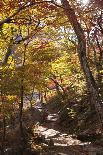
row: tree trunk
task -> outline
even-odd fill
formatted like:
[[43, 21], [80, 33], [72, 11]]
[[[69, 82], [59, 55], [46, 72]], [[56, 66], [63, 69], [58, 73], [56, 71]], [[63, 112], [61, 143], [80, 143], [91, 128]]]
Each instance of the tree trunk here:
[[22, 119], [23, 111], [23, 105], [24, 99], [23, 101], [24, 93], [24, 68], [25, 64], [26, 52], [26, 46], [25, 44], [25, 49], [23, 55], [22, 70], [21, 82], [20, 91], [20, 98], [19, 111], [20, 109], [19, 118], [19, 123], [20, 127], [19, 125], [20, 129], [20, 134], [21, 138], [20, 136], [21, 140], [21, 143], [20, 154], [23, 155], [23, 150], [24, 152], [26, 142], [24, 133], [23, 128], [23, 123]]
[[20, 135], [20, 144], [21, 142], [20, 146], [21, 145], [19, 149], [20, 149], [20, 154], [23, 155], [24, 149], [25, 151], [26, 143], [25, 134], [24, 130], [25, 130], [23, 127], [23, 122], [22, 118], [23, 114], [23, 104], [24, 100], [23, 102], [24, 92], [24, 88], [23, 83], [24, 85], [23, 80], [24, 79], [21, 79], [21, 83], [20, 94], [20, 98], [19, 111], [20, 109], [19, 117], [19, 121]]
[[20, 97], [21, 99], [19, 107], [20, 111], [19, 117], [20, 129], [21, 137], [23, 137], [23, 132], [22, 119], [23, 105], [23, 96], [24, 92], [23, 85], [23, 80], [21, 83], [21, 88], [20, 93], [21, 91]]
[[47, 92], [45, 90], [44, 95], [44, 97], [46, 104], [48, 100], [47, 97]]
[[4, 97], [1, 89], [1, 101], [2, 105], [3, 119], [3, 123], [2, 130], [3, 128], [2, 140], [1, 153], [2, 155], [6, 154], [4, 153], [5, 149], [5, 144], [6, 130], [6, 125], [5, 112], [5, 108], [4, 103], [5, 105], [4, 101]]
[[33, 84], [33, 87], [30, 99], [30, 107], [32, 110], [33, 104], [32, 106], [34, 92], [35, 86]]
[[98, 78], [98, 84], [100, 88], [102, 84], [102, 73], [101, 72], [103, 68], [102, 64], [103, 58], [103, 49], [101, 47], [97, 36], [95, 36], [97, 44], [99, 51], [99, 56], [97, 64], [97, 68]]
[[82, 68], [85, 76], [86, 78], [87, 84], [92, 97], [92, 100], [96, 110], [100, 125], [101, 131], [103, 134], [103, 107], [102, 102], [100, 98], [98, 88], [91, 71], [87, 61], [86, 52], [86, 41], [85, 37], [84, 32], [80, 24], [77, 19], [76, 15], [74, 11], [71, 7], [68, 1], [66, 0], [61, 0], [62, 2], [62, 3], [65, 13], [67, 16], [76, 34], [78, 41], [78, 52], [79, 58], [81, 65]]

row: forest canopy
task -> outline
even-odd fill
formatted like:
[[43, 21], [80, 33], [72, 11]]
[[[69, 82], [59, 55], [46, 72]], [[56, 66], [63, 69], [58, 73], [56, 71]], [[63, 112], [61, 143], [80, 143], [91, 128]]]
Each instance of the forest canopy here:
[[16, 110], [18, 110], [19, 116], [19, 124], [22, 137], [23, 135], [23, 123], [22, 119], [25, 106], [32, 108], [35, 104], [36, 100], [33, 99], [33, 94], [38, 92], [40, 101], [43, 102], [48, 103], [53, 96], [57, 95], [63, 104], [64, 105], [72, 101], [78, 102], [84, 98], [84, 96], [89, 96], [91, 106], [93, 106], [96, 112], [97, 118], [99, 122], [101, 132], [103, 135], [103, 64], [103, 2], [100, 0], [1, 0], [0, 3], [0, 107], [1, 111], [0, 118], [1, 123], [0, 127], [3, 133], [2, 140], [2, 152], [5, 148], [4, 142], [6, 137], [6, 129], [12, 116], [13, 117]]

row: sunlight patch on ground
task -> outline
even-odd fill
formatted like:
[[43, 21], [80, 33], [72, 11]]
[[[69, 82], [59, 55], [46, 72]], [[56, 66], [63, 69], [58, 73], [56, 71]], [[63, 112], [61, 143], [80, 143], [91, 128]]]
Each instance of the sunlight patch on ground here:
[[45, 138], [47, 138], [55, 136], [60, 133], [60, 132], [51, 128], [50, 129], [43, 126], [38, 126], [36, 130], [35, 129], [35, 133], [42, 133], [40, 134], [45, 135]]
[[[45, 135], [46, 138], [48, 138], [48, 137], [52, 137], [58, 134], [58, 133], [61, 133], [60, 132], [53, 129], [48, 129], [43, 131], [43, 129], [40, 130], [39, 131], [41, 131], [41, 133], [42, 135]], [[42, 130], [42, 131], [41, 130]]]
[[82, 3], [85, 5], [89, 3], [89, 0], [82, 0]]
[[88, 4], [90, 0], [77, 0], [77, 2], [84, 6], [87, 5], [88, 5]]

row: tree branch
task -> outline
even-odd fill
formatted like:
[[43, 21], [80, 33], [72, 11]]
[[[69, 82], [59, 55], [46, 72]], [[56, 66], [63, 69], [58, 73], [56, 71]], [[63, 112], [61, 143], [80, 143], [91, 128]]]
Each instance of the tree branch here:
[[14, 17], [18, 14], [23, 10], [24, 10], [29, 7], [33, 6], [37, 4], [40, 4], [45, 2], [50, 3], [52, 3], [52, 1], [48, 1], [38, 2], [33, 1], [35, 2], [32, 2], [28, 4], [28, 3], [23, 5], [19, 8], [10, 16], [6, 18], [1, 21], [0, 22], [0, 28], [2, 28], [3, 24], [6, 23], [10, 23], [11, 22], [13, 17]]

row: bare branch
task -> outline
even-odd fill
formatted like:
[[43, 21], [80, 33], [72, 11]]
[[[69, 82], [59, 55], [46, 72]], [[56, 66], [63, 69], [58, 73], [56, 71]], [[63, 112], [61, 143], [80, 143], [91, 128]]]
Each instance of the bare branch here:
[[[22, 38], [22, 35], [20, 39], [16, 40], [13, 41], [14, 40], [11, 40], [12, 42], [12, 46], [10, 42], [10, 44], [5, 55], [5, 57], [3, 61], [2, 65], [5, 65], [7, 62], [10, 55], [13, 54], [16, 49], [18, 45], [19, 43], [20, 45], [20, 43], [33, 38], [37, 32], [36, 29], [37, 30], [38, 27], [40, 23], [40, 20], [38, 20], [38, 22], [34, 30], [32, 31], [36, 31], [36, 32], [34, 32], [36, 33], [32, 35], [32, 33], [27, 36], [24, 38]], [[29, 40], [28, 43], [30, 42]], [[18, 37], [19, 37], [19, 36], [18, 35]]]

